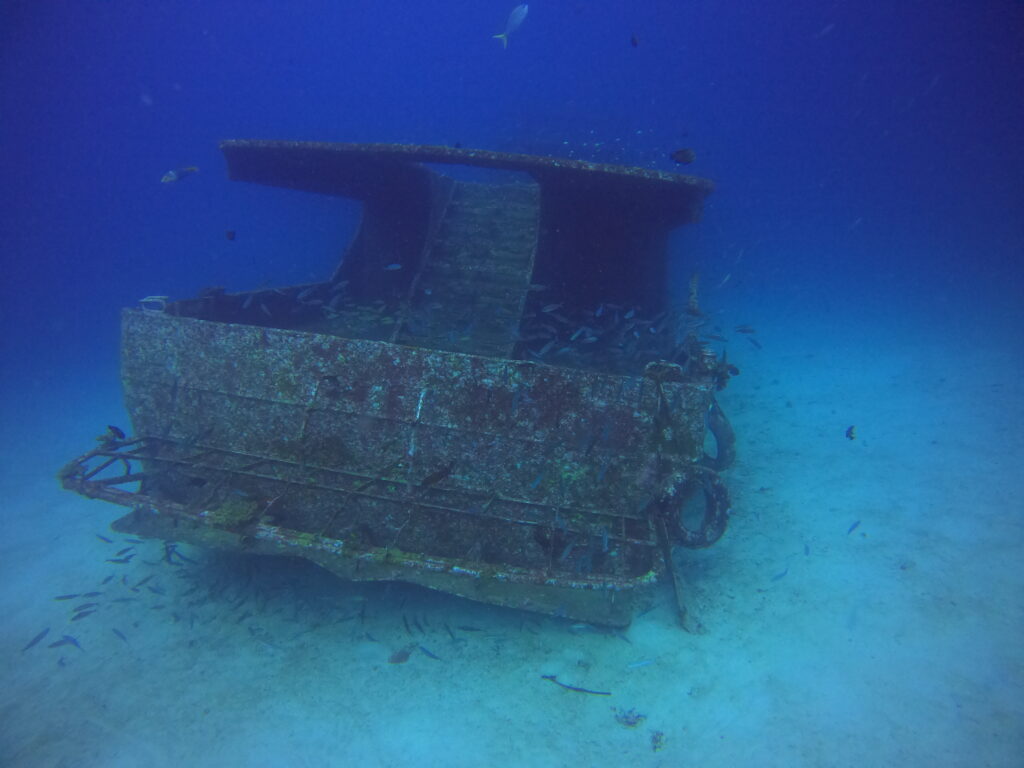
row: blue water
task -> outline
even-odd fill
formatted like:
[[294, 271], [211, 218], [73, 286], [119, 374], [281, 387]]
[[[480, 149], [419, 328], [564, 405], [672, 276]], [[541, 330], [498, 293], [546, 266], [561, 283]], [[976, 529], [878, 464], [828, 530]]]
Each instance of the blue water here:
[[[536, 2], [504, 51], [496, 39], [514, 3], [489, 1], [295, 3], [202, 1], [163, 4], [7, 2], [0, 25], [0, 234], [2, 577], [0, 761], [7, 765], [663, 765], [1019, 765], [1024, 749], [1021, 463], [1024, 452], [1024, 311], [1024, 4], [1007, 0], [906, 0], [900, 3]], [[673, 272], [681, 295], [693, 270], [701, 274], [704, 308], [721, 326], [754, 325], [761, 349], [730, 333], [727, 352], [742, 372], [719, 397], [738, 434], [738, 463], [727, 474], [736, 513], [724, 540], [684, 563], [703, 634], [682, 633], [665, 603], [636, 621], [625, 636], [572, 632], [554, 620], [527, 627], [503, 611], [406, 588], [347, 585], [290, 565], [202, 559], [205, 577], [233, 596], [257, 568], [270, 604], [242, 623], [228, 601], [191, 610], [179, 584], [153, 565], [131, 566], [130, 580], [152, 573], [161, 589], [71, 624], [57, 594], [90, 591], [111, 572], [102, 535], [119, 510], [60, 491], [52, 476], [111, 423], [124, 423], [118, 377], [119, 310], [150, 294], [188, 297], [209, 284], [236, 290], [325, 279], [357, 224], [355, 203], [228, 181], [217, 142], [231, 138], [423, 143], [569, 156], [691, 173], [716, 181], [702, 218], [673, 237]], [[402, 614], [429, 617], [419, 640], [442, 660], [417, 653], [406, 665], [388, 665], [389, 642], [403, 639]], [[565, 691], [540, 679], [543, 674], [615, 694], [608, 700]], [[159, 182], [168, 170], [194, 164], [200, 171], [175, 183]], [[344, 620], [362, 604], [372, 605], [370, 629]], [[451, 641], [443, 622], [482, 628]], [[647, 719], [629, 728], [614, 717], [633, 708]], [[685, 146], [697, 156], [680, 167], [668, 155]], [[66, 632], [83, 645], [47, 647]], [[20, 650], [45, 626], [45, 642]]]

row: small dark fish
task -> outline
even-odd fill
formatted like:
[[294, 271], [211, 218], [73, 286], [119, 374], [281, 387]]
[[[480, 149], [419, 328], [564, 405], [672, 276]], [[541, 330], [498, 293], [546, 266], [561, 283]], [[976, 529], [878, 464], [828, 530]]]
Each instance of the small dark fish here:
[[26, 646], [21, 649], [21, 652], [27, 651], [29, 649], [33, 647], [41, 641], [49, 632], [49, 628], [45, 628], [32, 639]]
[[94, 608], [100, 604], [92, 602], [90, 603], [85, 603], [81, 605], [77, 606], [73, 609], [74, 613], [92, 608]]
[[392, 664], [397, 664], [404, 663], [408, 660], [412, 650], [416, 647], [414, 644], [410, 644], [392, 653], [388, 660]]
[[197, 561], [188, 557], [184, 555], [179, 551], [175, 550], [173, 554], [181, 560], [195, 565]]
[[126, 564], [130, 562], [134, 555], [130, 555], [125, 557], [119, 558], [108, 559], [105, 561], [114, 564]]
[[432, 659], [440, 661], [441, 659], [436, 655], [422, 645], [418, 645], [419, 650]]
[[727, 342], [727, 338], [723, 336], [716, 334], [705, 334], [705, 338], [716, 341], [723, 342]]
[[118, 598], [114, 598], [112, 602], [119, 603], [129, 602], [137, 600], [136, 598], [130, 597], [122, 597]]
[[160, 587], [151, 585], [146, 587], [151, 593], [163, 596], [166, 595], [166, 591]]
[[670, 158], [679, 164], [687, 164], [691, 163], [697, 158], [694, 150], [687, 148], [681, 148], [671, 153]]
[[69, 635], [63, 635], [61, 639], [49, 645], [48, 648], [54, 648], [69, 645], [73, 646], [84, 652], [77, 639]]
[[856, 440], [856, 429], [855, 425], [850, 425], [845, 432], [845, 437], [850, 440]]
[[108, 425], [107, 428], [112, 436], [119, 440], [123, 440], [127, 437], [124, 431], [115, 425]]
[[138, 583], [134, 586], [139, 587], [145, 584], [154, 577], [150, 574], [139, 581]]
[[112, 579], [113, 581], [114, 575], [112, 574], [108, 576], [101, 582], [104, 585], [108, 584]]
[[630, 42], [631, 46], [635, 48], [638, 47], [639, 43], [638, 37], [634, 34], [630, 36]]
[[407, 617], [403, 614], [402, 618], [405, 629], [408, 635], [412, 635], [411, 629], [408, 621]]
[[454, 633], [450, 627], [447, 623], [444, 623], [444, 626], [453, 641], [457, 639]]
[[750, 334], [755, 334], [756, 330], [752, 326], [744, 324], [735, 327], [735, 331], [739, 333]]
[[443, 466], [425, 477], [424, 480], [420, 483], [420, 487], [424, 489], [429, 487], [449, 476], [455, 466], [455, 462], [453, 461], [445, 466]]
[[251, 617], [252, 613], [249, 611], [245, 611], [239, 618], [236, 622], [236, 624], [240, 624], [243, 621]]
[[236, 238], [236, 234], [235, 230], [226, 230], [225, 233], [226, 239], [229, 241], [234, 241]]
[[553, 339], [545, 344], [541, 349], [534, 353], [538, 358], [543, 358], [554, 346], [557, 340]]
[[387, 271], [397, 271], [402, 269], [402, 264], [398, 263], [393, 263], [383, 267]]
[[786, 569], [772, 576], [771, 581], [774, 582], [778, 581], [785, 577], [788, 573], [788, 566]]
[[751, 336], [744, 337], [757, 349], [763, 349], [761, 344], [758, 340]]
[[135, 546], [131, 546], [124, 548], [117, 552], [115, 555], [119, 557], [124, 555], [131, 551], [134, 547]]
[[421, 634], [425, 634], [424, 630], [421, 624], [414, 614], [413, 621], [413, 625], [419, 630]]
[[565, 546], [558, 560], [562, 564], [568, 557], [571, 553], [575, 545], [575, 540], [573, 537]]
[[474, 626], [468, 625], [457, 625], [457, 628], [463, 631], [474, 632], [478, 632], [482, 631], [482, 629]]
[[100, 596], [103, 594], [101, 591], [94, 591], [90, 592], [84, 593], [81, 596], [85, 598], [92, 598]]
[[52, 599], [56, 600], [61, 601], [74, 599], [80, 597], [81, 594], [75, 593], [73, 594], [68, 594], [56, 596]]
[[552, 303], [542, 307], [541, 311], [545, 313], [550, 313], [555, 311], [559, 309], [563, 306], [563, 303]]
[[95, 534], [98, 539], [106, 543], [113, 543], [113, 540], [99, 534]]
[[135, 538], [129, 538], [124, 540], [126, 544], [127, 543], [138, 544], [143, 544], [144, 542], [143, 540]]
[[858, 520], [857, 520], [849, 527], [847, 531], [847, 536], [851, 533], [860, 525], [860, 521]]
[[96, 613], [96, 610], [86, 610], [76, 613], [71, 619], [71, 621], [77, 621], [90, 615]]
[[810, 545], [805, 543], [804, 548], [804, 552], [805, 556], [809, 556], [810, 554]]
[[112, 632], [119, 638], [126, 643], [128, 643], [126, 636], [120, 631], [116, 628], [112, 628]]

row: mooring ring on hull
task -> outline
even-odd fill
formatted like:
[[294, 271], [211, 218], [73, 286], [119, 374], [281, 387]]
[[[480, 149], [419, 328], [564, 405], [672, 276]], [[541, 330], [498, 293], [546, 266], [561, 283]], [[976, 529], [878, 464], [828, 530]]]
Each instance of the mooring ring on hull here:
[[730, 422], [715, 399], [712, 399], [712, 403], [707, 413], [707, 427], [714, 437], [716, 446], [716, 455], [713, 457], [705, 453], [700, 462], [701, 466], [719, 472], [728, 468], [734, 462], [736, 454], [735, 449], [736, 436]]
[[[720, 477], [712, 470], [702, 469], [697, 477], [687, 476], [677, 483], [661, 498], [659, 514], [665, 522], [667, 531], [674, 544], [689, 548], [704, 548], [712, 545], [720, 539], [726, 530], [731, 509], [728, 491]], [[698, 488], [704, 492], [704, 512], [698, 529], [690, 529], [683, 523], [683, 512], [686, 504]]]

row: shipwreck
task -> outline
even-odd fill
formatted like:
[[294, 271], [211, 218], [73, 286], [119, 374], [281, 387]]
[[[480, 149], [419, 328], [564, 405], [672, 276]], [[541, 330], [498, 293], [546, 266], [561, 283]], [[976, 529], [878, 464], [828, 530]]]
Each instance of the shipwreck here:
[[[234, 140], [221, 143], [231, 179], [356, 199], [362, 203], [361, 225], [338, 265], [322, 282], [233, 293], [217, 288], [180, 301], [153, 296], [122, 313], [122, 380], [132, 434], [111, 430], [94, 449], [66, 465], [58, 475], [65, 488], [129, 508], [112, 526], [116, 531], [209, 547], [306, 558], [346, 579], [406, 581], [478, 601], [611, 626], [625, 626], [650, 600], [658, 581], [670, 581], [682, 616], [686, 593], [673, 560], [673, 549], [711, 546], [723, 535], [729, 518], [729, 496], [720, 474], [733, 459], [733, 433], [714, 396], [736, 371], [701, 342], [696, 280], [677, 307], [669, 290], [667, 240], [671, 230], [698, 219], [712, 182], [692, 176], [570, 160], [448, 147]], [[437, 169], [449, 163], [512, 172], [509, 183], [469, 182]]]

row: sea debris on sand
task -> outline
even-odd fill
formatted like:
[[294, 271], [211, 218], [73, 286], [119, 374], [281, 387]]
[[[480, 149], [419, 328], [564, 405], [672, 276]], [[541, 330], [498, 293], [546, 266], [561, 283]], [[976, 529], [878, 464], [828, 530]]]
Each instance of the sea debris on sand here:
[[625, 710], [620, 708], [612, 707], [612, 711], [615, 712], [615, 721], [626, 727], [633, 728], [646, 720], [646, 715], [638, 712], [634, 709]]
[[566, 684], [558, 681], [556, 675], [541, 675], [542, 679], [548, 680], [565, 689], [576, 692], [594, 695], [609, 696], [613, 694], [609, 692], [593, 690]]

